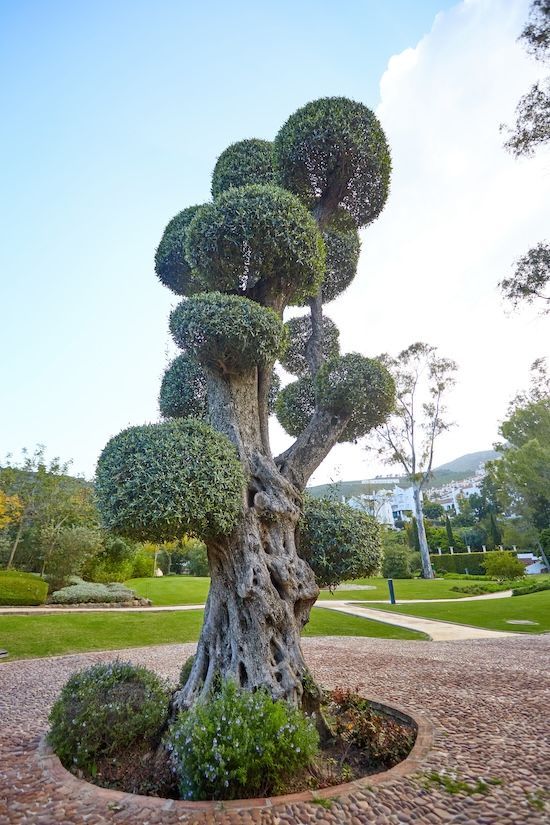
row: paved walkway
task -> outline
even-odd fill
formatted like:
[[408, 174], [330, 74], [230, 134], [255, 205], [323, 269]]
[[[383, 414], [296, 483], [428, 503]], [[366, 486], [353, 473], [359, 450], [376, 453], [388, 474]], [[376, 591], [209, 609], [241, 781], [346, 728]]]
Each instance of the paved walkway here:
[[496, 631], [443, 621], [435, 620], [378, 610], [343, 601], [339, 602], [333, 601], [326, 603], [316, 604], [331, 610], [378, 621], [427, 634], [433, 641], [448, 641], [487, 638], [494, 638], [516, 636], [515, 632]]
[[119, 656], [150, 667], [175, 682], [182, 662], [194, 650], [194, 645], [175, 645], [2, 663], [0, 673], [0, 825], [208, 825], [422, 825], [539, 825], [550, 822], [550, 734], [546, 710], [550, 688], [550, 637], [517, 636], [513, 638], [447, 642], [431, 642], [360, 638], [304, 639], [304, 652], [316, 679], [326, 686], [359, 686], [362, 693], [428, 716], [434, 725], [434, 741], [416, 773], [342, 795], [326, 809], [317, 803], [297, 801], [259, 810], [188, 811], [178, 803], [168, 803], [162, 812], [146, 810], [137, 798], [125, 795], [122, 804], [114, 806], [95, 789], [79, 793], [42, 774], [36, 755], [39, 742], [47, 727], [48, 710], [70, 673], [96, 662], [110, 661]]

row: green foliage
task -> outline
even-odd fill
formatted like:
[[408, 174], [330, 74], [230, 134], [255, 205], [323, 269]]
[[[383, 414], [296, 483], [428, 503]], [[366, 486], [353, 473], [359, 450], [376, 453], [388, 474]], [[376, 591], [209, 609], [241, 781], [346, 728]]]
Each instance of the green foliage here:
[[206, 378], [205, 373], [197, 361], [186, 353], [182, 353], [174, 359], [166, 371], [162, 380], [159, 398], [160, 413], [163, 418], [176, 418], [191, 417], [199, 419], [205, 419], [208, 410], [207, 403]]
[[189, 678], [195, 660], [195, 656], [191, 654], [185, 661], [182, 667], [180, 672], [179, 685], [181, 687], [185, 686]]
[[512, 596], [521, 596], [543, 591], [550, 590], [550, 580], [544, 580], [542, 581], [531, 581], [514, 588], [512, 591]]
[[145, 668], [118, 661], [108, 664], [98, 664], [73, 674], [65, 685], [49, 716], [50, 728], [48, 741], [66, 768], [79, 768], [93, 775], [98, 761], [104, 757], [117, 757], [137, 743], [148, 742], [152, 744], [158, 740], [167, 721], [169, 696], [166, 685], [153, 673]]
[[486, 559], [483, 565], [487, 574], [488, 575], [499, 580], [511, 580], [523, 577], [525, 573], [525, 568], [523, 564], [513, 553], [505, 551], [494, 551], [486, 555]]
[[384, 547], [383, 557], [382, 574], [385, 578], [408, 579], [412, 578], [410, 558], [410, 551], [405, 547], [391, 546]]
[[469, 574], [481, 574], [485, 573], [484, 562], [487, 556], [492, 553], [475, 552], [470, 553], [464, 553], [444, 554], [440, 555], [431, 553], [430, 558], [434, 569], [439, 573], [444, 573], [448, 572], [457, 573], [465, 573], [467, 569]]
[[155, 270], [161, 282], [175, 293], [179, 295], [192, 295], [205, 289], [196, 274], [192, 270], [187, 258], [185, 247], [189, 225], [201, 206], [192, 206], [182, 211], [171, 220], [165, 230], [155, 256]]
[[172, 313], [170, 319], [170, 329], [177, 345], [191, 352], [201, 364], [215, 370], [231, 373], [240, 373], [255, 366], [264, 364], [276, 358], [283, 348], [285, 340], [283, 324], [275, 312], [269, 308], [243, 297], [218, 293], [205, 293], [182, 302]]
[[0, 471], [0, 489], [9, 496], [17, 496], [22, 506], [19, 524], [7, 528], [7, 545], [2, 554], [10, 565], [24, 566], [33, 571], [41, 572], [52, 547], [52, 537], [61, 530], [76, 526], [91, 528], [97, 527], [98, 517], [92, 486], [82, 479], [68, 476], [69, 462], [62, 463], [57, 457], [47, 462], [44, 447], [39, 445], [32, 454], [24, 449], [22, 461], [17, 465], [8, 457]]
[[305, 376], [291, 383], [282, 388], [277, 397], [275, 404], [275, 411], [278, 421], [289, 435], [296, 437], [306, 428], [315, 412], [315, 391], [313, 382], [310, 377]]
[[388, 370], [377, 360], [367, 358], [357, 353], [352, 353], [329, 360], [321, 366], [316, 377], [317, 391], [320, 407], [338, 415], [351, 416], [339, 440], [340, 442], [355, 441], [385, 421], [392, 410], [395, 402], [395, 384]]
[[101, 536], [99, 530], [79, 525], [69, 527], [53, 528], [45, 528], [42, 532], [42, 543], [45, 553], [44, 566], [44, 573], [52, 590], [62, 587], [68, 578], [80, 574], [85, 563], [93, 558], [102, 549]]
[[136, 593], [120, 583], [112, 583], [106, 584], [81, 581], [81, 583], [70, 585], [52, 593], [50, 601], [55, 604], [106, 603], [116, 603], [132, 601], [138, 598]]
[[328, 360], [318, 371], [315, 382], [305, 376], [283, 388], [278, 396], [275, 409], [277, 417], [286, 432], [293, 436], [299, 435], [314, 415], [316, 395], [320, 408], [350, 419], [339, 438], [339, 442], [354, 441], [385, 421], [394, 404], [394, 383], [388, 371], [376, 359], [368, 359], [356, 352]]
[[328, 303], [344, 292], [355, 276], [360, 252], [361, 244], [358, 231], [354, 228], [347, 231], [332, 229], [325, 231], [323, 235], [326, 251], [326, 267], [322, 287], [322, 297], [323, 303]]
[[[550, 295], [545, 294], [550, 284], [550, 243], [539, 242], [536, 246], [528, 250], [525, 256], [515, 262], [513, 276], [502, 280], [499, 284], [505, 298], [511, 302], [514, 308], [525, 303], [529, 305], [535, 302], [540, 305], [542, 314], [550, 312]], [[550, 93], [549, 95], [548, 106], [550, 111]]]
[[339, 207], [347, 211], [353, 218], [357, 226], [368, 224], [380, 214], [387, 198], [391, 169], [390, 153], [383, 131], [375, 115], [364, 105], [342, 97], [333, 97], [316, 100], [299, 109], [286, 122], [275, 139], [274, 150], [283, 185], [303, 199], [309, 208], [319, 211], [328, 218], [334, 215]]
[[273, 159], [272, 142], [256, 139], [250, 139], [236, 142], [223, 151], [216, 163], [212, 179], [212, 195], [215, 199], [223, 192], [232, 187], [240, 187], [252, 184], [277, 184], [277, 176]]
[[329, 713], [334, 707], [339, 711], [335, 716], [337, 734], [350, 744], [354, 745], [369, 756], [369, 761], [382, 767], [389, 768], [401, 761], [409, 754], [416, 736], [412, 728], [380, 713], [373, 709], [368, 700], [354, 694], [348, 689], [337, 688], [330, 693]]
[[187, 257], [209, 289], [238, 294], [253, 298], [266, 305], [280, 307], [282, 302], [300, 302], [317, 292], [323, 278], [325, 263], [324, 244], [314, 219], [294, 195], [276, 186], [262, 185], [251, 185], [227, 190], [213, 203], [201, 208], [189, 227], [186, 247]]
[[132, 577], [137, 557], [136, 548], [131, 544], [116, 536], [107, 535], [104, 536], [101, 548], [98, 552], [84, 563], [81, 574], [83, 578], [89, 581], [104, 583], [115, 582], [122, 582]]
[[192, 533], [204, 539], [229, 532], [233, 528], [242, 512], [244, 477], [242, 467], [229, 440], [206, 424], [192, 419], [185, 419], [128, 428], [110, 440], [101, 454], [97, 465], [96, 488], [98, 503], [105, 527], [109, 530], [136, 540], [168, 541]]
[[190, 575], [196, 577], [204, 577], [209, 575], [209, 570], [206, 545], [199, 540], [189, 537], [184, 537], [181, 541], [179, 546], [172, 556], [174, 566], [181, 568], [178, 572], [185, 572]]
[[380, 526], [374, 518], [345, 504], [335, 500], [306, 497], [304, 503], [304, 514], [300, 526], [299, 554], [313, 568], [319, 586], [333, 588], [343, 581], [365, 577], [373, 575], [379, 567], [381, 556]]
[[309, 764], [317, 752], [319, 739], [314, 724], [297, 709], [282, 701], [274, 701], [265, 690], [259, 690], [253, 693], [239, 690], [235, 683], [229, 680], [222, 684], [220, 691], [211, 697], [207, 703], [196, 703], [189, 711], [180, 715], [170, 729], [168, 740], [178, 778], [181, 797], [185, 799], [229, 799], [261, 796], [275, 793], [283, 787], [284, 781]]
[[[287, 332], [288, 344], [285, 352], [279, 359], [285, 370], [297, 376], [303, 376], [308, 374], [308, 364], [306, 358], [307, 346], [312, 334], [312, 323], [310, 315], [292, 318], [284, 324]], [[323, 339], [322, 346], [324, 358], [331, 358], [339, 355], [339, 332], [337, 326], [327, 317], [323, 317]]]
[[30, 573], [20, 572], [13, 569], [0, 571], [0, 605], [26, 606], [27, 605], [40, 605], [45, 602], [48, 590], [47, 583], [34, 574]]
[[445, 512], [444, 507], [440, 504], [436, 502], [431, 502], [427, 500], [423, 500], [423, 510], [424, 516], [428, 519], [432, 520], [436, 520], [440, 519], [444, 516]]

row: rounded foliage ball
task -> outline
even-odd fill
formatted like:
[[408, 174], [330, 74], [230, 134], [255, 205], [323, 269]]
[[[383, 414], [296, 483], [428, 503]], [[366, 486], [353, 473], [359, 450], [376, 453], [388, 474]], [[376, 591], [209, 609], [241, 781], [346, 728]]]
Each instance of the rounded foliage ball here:
[[205, 423], [194, 419], [183, 419], [128, 428], [110, 440], [100, 455], [96, 476], [96, 494], [103, 525], [108, 530], [141, 541], [170, 541], [190, 533], [206, 539], [230, 532], [236, 524], [242, 512], [244, 475], [235, 450], [227, 438]]
[[279, 316], [272, 310], [244, 297], [213, 292], [199, 295], [182, 302], [172, 313], [170, 319], [170, 329], [177, 345], [189, 351], [205, 367], [227, 373], [240, 373], [277, 357], [285, 344], [285, 331]]
[[288, 302], [299, 302], [316, 293], [323, 278], [325, 263], [324, 243], [315, 221], [297, 197], [277, 186], [256, 184], [238, 188], [232, 188], [221, 194], [214, 202], [200, 209], [190, 225], [187, 237], [186, 254], [189, 261], [209, 289], [245, 295], [263, 304], [281, 309]]
[[319, 370], [316, 377], [317, 396], [320, 407], [338, 415], [351, 417], [341, 436], [339, 441], [354, 441], [368, 433], [372, 429], [384, 423], [393, 408], [395, 401], [395, 384], [389, 371], [377, 359], [370, 359], [358, 353], [351, 353], [327, 361]]
[[179, 295], [192, 295], [204, 288], [199, 282], [188, 261], [185, 250], [185, 244], [189, 225], [201, 206], [192, 206], [182, 211], [171, 220], [167, 226], [155, 255], [155, 271], [161, 282], [175, 293]]
[[282, 186], [296, 194], [317, 213], [325, 226], [340, 208], [350, 214], [358, 226], [366, 225], [376, 218], [383, 209], [389, 190], [391, 163], [389, 148], [383, 131], [377, 118], [372, 111], [362, 104], [343, 97], [321, 98], [302, 107], [287, 120], [275, 139], [274, 152]]
[[334, 587], [343, 581], [371, 576], [377, 572], [381, 559], [381, 538], [380, 527], [374, 518], [343, 503], [332, 499], [315, 499], [307, 495], [304, 504], [304, 512], [300, 525], [299, 554], [310, 566], [314, 571], [318, 585], [322, 587]]
[[[312, 326], [311, 315], [291, 319], [284, 324], [287, 331], [288, 344], [284, 354], [280, 357], [280, 361], [285, 370], [297, 376], [302, 376], [308, 374], [308, 365], [306, 357], [307, 346], [312, 334]], [[322, 349], [325, 358], [331, 358], [339, 354], [339, 329], [326, 315], [322, 321], [323, 334]]]
[[167, 686], [152, 672], [143, 667], [119, 661], [107, 664], [98, 664], [73, 674], [65, 684], [58, 699], [53, 706], [49, 716], [50, 728], [48, 739], [53, 749], [65, 766], [69, 768], [77, 767], [88, 773], [95, 770], [101, 758], [114, 758], [121, 756], [135, 745], [147, 742], [152, 747], [157, 745], [168, 718], [170, 694]]
[[212, 180], [212, 195], [215, 199], [223, 192], [232, 187], [240, 187], [252, 184], [275, 184], [277, 180], [273, 157], [273, 144], [268, 141], [256, 139], [249, 139], [234, 143], [224, 150], [218, 159], [214, 169]]
[[278, 421], [289, 435], [296, 437], [307, 427], [315, 411], [315, 392], [312, 380], [308, 376], [304, 376], [289, 384], [280, 391], [275, 403], [275, 411]]
[[326, 250], [326, 267], [322, 287], [322, 298], [324, 304], [333, 300], [338, 296], [349, 286], [356, 274], [361, 244], [357, 230], [340, 231], [332, 229], [323, 233]]
[[183, 353], [172, 362], [166, 371], [162, 380], [159, 398], [159, 404], [160, 412], [163, 418], [179, 418], [188, 417], [204, 419], [207, 413], [207, 401], [206, 378], [205, 374], [199, 363], [187, 353]]

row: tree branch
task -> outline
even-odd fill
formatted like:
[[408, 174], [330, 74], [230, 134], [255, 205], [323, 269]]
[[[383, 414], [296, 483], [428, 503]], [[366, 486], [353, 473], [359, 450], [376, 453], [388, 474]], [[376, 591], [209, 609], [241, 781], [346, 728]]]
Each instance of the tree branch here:
[[322, 410], [317, 410], [307, 426], [292, 445], [283, 453], [276, 457], [275, 462], [283, 476], [289, 480], [300, 490], [304, 489], [311, 475], [317, 468], [337, 442], [340, 435], [349, 421], [350, 416], [341, 416]]

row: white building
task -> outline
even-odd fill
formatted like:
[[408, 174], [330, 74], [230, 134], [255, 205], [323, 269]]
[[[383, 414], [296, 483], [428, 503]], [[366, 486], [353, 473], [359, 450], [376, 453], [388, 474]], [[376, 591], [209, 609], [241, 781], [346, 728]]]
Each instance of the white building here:
[[403, 488], [395, 485], [393, 490], [382, 489], [350, 498], [347, 503], [355, 509], [364, 511], [373, 516], [382, 524], [394, 527], [397, 521], [409, 521], [414, 507], [413, 491], [411, 487]]

